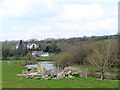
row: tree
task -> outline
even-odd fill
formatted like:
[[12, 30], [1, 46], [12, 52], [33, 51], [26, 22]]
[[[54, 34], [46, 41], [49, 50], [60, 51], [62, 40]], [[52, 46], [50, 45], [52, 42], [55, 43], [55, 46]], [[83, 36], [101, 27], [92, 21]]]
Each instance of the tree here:
[[39, 49], [44, 50], [46, 46], [46, 42], [45, 41], [41, 41], [40, 47], [42, 47]]
[[99, 69], [101, 73], [101, 79], [104, 79], [104, 74], [107, 69], [111, 67], [111, 65], [114, 65], [112, 64], [118, 60], [117, 52], [115, 46], [112, 45], [114, 45], [113, 42], [109, 41], [109, 42], [104, 41], [102, 42], [98, 42], [91, 45], [89, 51], [90, 52], [87, 58], [88, 58], [90, 63]]
[[16, 55], [15, 54], [15, 44], [13, 43], [3, 42], [2, 45], [2, 56], [5, 61], [7, 58], [7, 57], [12, 56]]
[[25, 56], [28, 52], [27, 46], [26, 46], [22, 40], [20, 40], [19, 46], [17, 50], [18, 53], [21, 57]]
[[57, 48], [56, 42], [52, 42], [51, 45], [51, 52], [56, 52], [56, 48]]
[[32, 63], [36, 63], [36, 57], [34, 56], [30, 53], [29, 52], [26, 56], [26, 65], [29, 59], [31, 62]]
[[6, 60], [9, 55], [9, 49], [2, 49], [2, 52], [3, 60]]
[[71, 61], [72, 57], [70, 53], [61, 53], [60, 55], [56, 56], [56, 62], [55, 60], [56, 64], [57, 65], [58, 65], [63, 68], [69, 65], [70, 65], [72, 60]]
[[73, 60], [71, 61], [75, 64], [82, 64], [83, 65], [84, 64], [84, 60], [86, 56], [86, 50], [85, 46], [87, 45], [81, 43], [80, 44], [71, 46], [68, 51], [70, 53], [71, 53]]
[[51, 48], [48, 44], [48, 47], [47, 45], [44, 51], [46, 52], [49, 52], [50, 54]]

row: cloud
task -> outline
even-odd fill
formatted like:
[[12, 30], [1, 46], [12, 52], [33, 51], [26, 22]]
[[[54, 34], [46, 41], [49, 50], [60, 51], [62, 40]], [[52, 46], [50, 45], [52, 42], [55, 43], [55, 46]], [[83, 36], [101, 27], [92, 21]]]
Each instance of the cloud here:
[[76, 3], [80, 2], [93, 3], [101, 3], [99, 2], [105, 3], [109, 3], [118, 2], [120, 0], [59, 0], [59, 2], [64, 2], [68, 3], [72, 2], [70, 3], [76, 2]]
[[14, 26], [12, 28], [13, 31], [17, 31], [21, 30], [21, 28]]
[[[42, 39], [52, 37], [57, 38], [61, 38], [66, 37], [66, 38], [70, 37], [74, 37], [95, 35], [110, 34], [117, 33], [117, 20], [118, 14], [117, 10], [118, 8], [117, 6], [113, 7], [114, 5], [111, 3], [115, 2], [116, 4], [117, 0], [0, 0], [0, 27], [1, 36], [1, 40], [12, 39], [24, 39], [26, 40], [31, 38]], [[14, 23], [18, 20], [19, 23]], [[5, 30], [2, 33], [1, 30]], [[8, 26], [9, 27], [5, 27], [3, 26]], [[103, 6], [103, 4], [105, 5], [107, 6]], [[4, 21], [4, 23], [1, 22]], [[58, 2], [63, 2], [61, 3]]]
[[47, 10], [48, 11], [55, 9], [54, 10], [57, 8], [54, 9], [54, 7], [56, 3], [54, 1], [56, 0], [2, 0], [0, 6], [1, 4], [0, 11], [0, 19], [3, 20], [3, 18], [18, 17], [24, 17], [26, 15], [34, 12], [34, 13], [38, 12], [36, 13], [40, 12], [39, 13], [41, 12], [43, 13]]
[[44, 35], [41, 35], [46, 32], [50, 32], [51, 28], [50, 26], [34, 26], [34, 27], [27, 31], [24, 35], [24, 37], [28, 39], [36, 37], [40, 37]]
[[95, 18], [101, 16], [104, 12], [103, 8], [98, 4], [83, 5], [75, 4], [77, 5], [72, 4], [74, 5], [70, 4], [67, 4], [69, 5], [64, 5], [64, 11], [61, 15], [61, 18], [65, 20], [79, 20], [84, 19]]
[[30, 10], [29, 4], [30, 4], [28, 0], [2, 0], [2, 3], [0, 5], [1, 5], [0, 12], [0, 20], [3, 20], [7, 18], [14, 17], [21, 17], [26, 13], [27, 13], [28, 10]]
[[74, 32], [79, 33], [80, 37], [82, 32], [83, 33], [82, 36], [86, 35], [87, 32], [87, 36], [88, 35], [87, 31], [88, 32], [90, 33], [89, 37], [91, 34], [95, 35], [96, 34], [97, 35], [102, 33], [106, 34], [111, 33], [117, 33], [117, 29], [118, 31], [117, 26], [117, 20], [115, 19], [103, 19], [105, 20], [92, 21], [88, 21], [81, 23], [83, 22], [78, 23], [74, 24], [76, 23], [73, 24], [69, 23], [58, 23], [58, 29], [59, 27], [60, 31], [65, 32]]
[[59, 29], [64, 32], [64, 31], [69, 32], [77, 32], [80, 34], [78, 35], [83, 35], [83, 34], [80, 33], [84, 33], [84, 35], [103, 35], [110, 34], [110, 33], [112, 34], [114, 33], [115, 35], [118, 31], [118, 27], [117, 29], [118, 23], [118, 18], [117, 20], [118, 13], [118, 9], [115, 5], [115, 7], [108, 8], [104, 8], [99, 4], [92, 4], [86, 5], [76, 4], [70, 5], [72, 4], [65, 4], [64, 7], [65, 8], [63, 13], [59, 16], [59, 17], [64, 20], [62, 21], [64, 22], [60, 23], [57, 24]]

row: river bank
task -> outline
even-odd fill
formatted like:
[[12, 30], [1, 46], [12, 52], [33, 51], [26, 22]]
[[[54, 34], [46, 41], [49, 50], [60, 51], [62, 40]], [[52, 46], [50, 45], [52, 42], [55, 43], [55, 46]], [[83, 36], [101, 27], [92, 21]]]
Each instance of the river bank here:
[[16, 75], [22, 72], [22, 70], [27, 69], [26, 67], [14, 65], [7, 65], [7, 63], [8, 62], [4, 61], [2, 63], [2, 72], [3, 70], [2, 75], [3, 76], [2, 79], [3, 79], [2, 82], [3, 88], [118, 88], [118, 80], [106, 80], [108, 79], [103, 80], [92, 78], [75, 78], [67, 79], [67, 78], [56, 80], [45, 80], [29, 79], [25, 79], [25, 77], [21, 77]]

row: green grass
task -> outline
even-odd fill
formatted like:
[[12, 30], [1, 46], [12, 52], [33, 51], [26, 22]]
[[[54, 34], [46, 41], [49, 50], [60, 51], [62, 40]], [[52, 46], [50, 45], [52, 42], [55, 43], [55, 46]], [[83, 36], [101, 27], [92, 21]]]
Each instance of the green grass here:
[[[90, 66], [80, 65], [71, 65], [77, 67], [83, 70], [86, 70], [87, 67], [88, 71], [94, 70], [97, 71], [99, 69], [97, 68], [92, 67], [94, 66]], [[107, 69], [107, 73], [108, 72], [116, 74], [118, 73], [118, 70], [114, 68], [111, 68]]]
[[38, 62], [39, 60], [42, 61], [52, 61], [54, 60], [50, 60], [49, 57], [37, 57]]
[[[52, 80], [45, 80], [29, 79], [25, 79], [24, 77], [16, 76], [16, 74], [19, 74], [23, 71], [21, 70], [25, 70], [26, 68], [21, 66], [9, 65], [7, 65], [6, 61], [3, 61], [2, 68], [2, 76], [3, 74], [2, 80], [3, 78], [2, 83], [2, 87], [5, 88], [118, 88], [118, 80], [103, 80], [91, 78], [80, 78], [68, 79]], [[19, 79], [22, 78], [22, 80]]]
[[51, 54], [47, 57], [37, 57], [38, 62], [39, 60], [42, 61], [54, 61], [55, 60], [56, 54], [54, 53], [55, 54]]
[[[37, 60], [40, 61], [38, 60], [43, 61], [53, 61], [53, 60], [55, 56], [53, 53], [53, 55], [51, 54], [47, 57], [36, 57]], [[7, 60], [14, 60], [14, 57], [8, 57]], [[24, 61], [26, 57], [21, 57], [23, 58], [19, 57], [19, 59]]]

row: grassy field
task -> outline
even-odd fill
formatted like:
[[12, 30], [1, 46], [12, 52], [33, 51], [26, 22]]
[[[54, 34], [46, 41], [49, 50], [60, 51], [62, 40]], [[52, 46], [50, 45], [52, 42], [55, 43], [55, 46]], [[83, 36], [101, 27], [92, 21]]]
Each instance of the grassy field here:
[[[56, 55], [55, 54], [51, 54], [47, 57], [37, 57], [35, 58], [39, 61], [53, 61]], [[14, 60], [14, 57], [7, 57], [7, 60]], [[21, 60], [25, 60], [27, 58], [25, 57], [20, 58], [22, 57], [20, 57], [17, 59]]]
[[[72, 66], [80, 68], [82, 70], [86, 71], [86, 67], [88, 71], [98, 71], [98, 68], [95, 68], [92, 66], [79, 65], [72, 65]], [[118, 73], [118, 69], [112, 68], [110, 68], [106, 70], [106, 72], [115, 74], [116, 76]]]
[[[5, 88], [118, 88], [118, 80], [103, 80], [91, 78], [80, 78], [68, 79], [52, 80], [45, 80], [29, 79], [25, 79], [24, 77], [16, 76], [16, 74], [19, 74], [23, 71], [21, 70], [25, 70], [26, 68], [21, 66], [11, 65], [7, 65], [6, 61], [4, 61], [2, 65], [2, 87]], [[21, 78], [23, 79], [20, 79]]]

